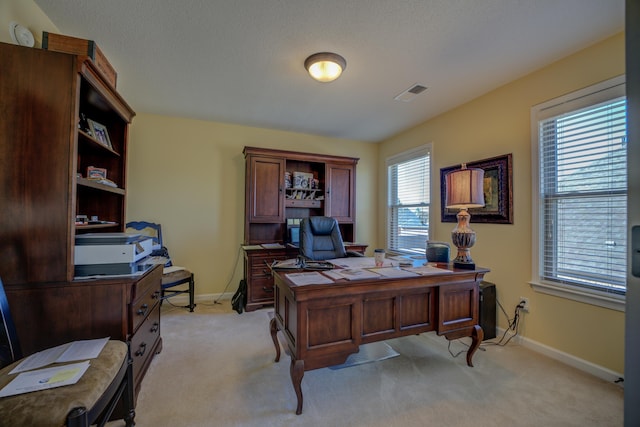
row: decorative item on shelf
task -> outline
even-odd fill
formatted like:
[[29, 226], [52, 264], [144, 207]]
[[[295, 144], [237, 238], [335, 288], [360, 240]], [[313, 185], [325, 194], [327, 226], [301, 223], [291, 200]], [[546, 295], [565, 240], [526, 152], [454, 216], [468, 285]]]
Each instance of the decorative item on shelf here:
[[80, 215], [76, 215], [75, 221], [75, 225], [84, 225], [88, 223], [88, 219], [87, 215], [78, 214]]
[[319, 189], [319, 180], [315, 178], [311, 180], [311, 188], [314, 189]]
[[476, 233], [469, 227], [470, 215], [468, 212], [468, 208], [484, 207], [483, 181], [484, 177], [484, 170], [476, 168], [469, 168], [469, 170], [463, 162], [461, 169], [451, 172], [445, 176], [446, 181], [445, 185], [446, 191], [446, 208], [459, 209], [457, 216], [458, 222], [451, 234], [453, 243], [458, 249], [456, 258], [454, 260], [454, 267], [464, 269], [475, 269], [475, 264], [472, 259], [470, 253], [470, 248], [475, 244], [476, 238]]
[[299, 189], [305, 189], [310, 188], [310, 183], [313, 179], [313, 173], [297, 172], [293, 172], [293, 187]]
[[108, 148], [112, 149], [112, 145], [109, 137], [107, 129], [105, 126], [90, 119], [87, 119], [93, 138]]
[[93, 136], [88, 122], [86, 117], [84, 113], [80, 113], [79, 116], [78, 125], [78, 129], [82, 131], [83, 131], [91, 136]]
[[9, 25], [9, 30], [11, 38], [13, 42], [21, 46], [30, 47], [35, 47], [35, 40], [33, 35], [30, 30], [26, 27], [16, 22], [12, 21]]
[[284, 173], [285, 177], [285, 188], [291, 188], [292, 186], [291, 176], [291, 172], [288, 172], [288, 171]]
[[97, 180], [102, 179], [106, 179], [107, 177], [107, 170], [104, 168], [100, 168], [92, 166], [88, 166], [87, 169], [87, 179], [95, 179]]
[[63, 35], [51, 33], [43, 31], [42, 44], [42, 49], [47, 50], [88, 56], [100, 71], [107, 82], [115, 88], [117, 81], [117, 73], [106, 57], [94, 41]]

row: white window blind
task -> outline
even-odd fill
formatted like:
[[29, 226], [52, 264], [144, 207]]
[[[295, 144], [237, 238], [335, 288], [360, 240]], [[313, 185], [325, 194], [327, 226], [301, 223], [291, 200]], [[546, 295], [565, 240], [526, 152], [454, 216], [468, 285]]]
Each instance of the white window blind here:
[[431, 146], [427, 145], [401, 154], [387, 160], [388, 178], [388, 214], [387, 247], [391, 250], [406, 253], [424, 254], [427, 241], [429, 237]]
[[626, 222], [627, 198], [626, 99], [621, 95], [619, 84], [614, 87], [595, 91], [592, 96], [584, 95], [538, 110], [538, 197], [538, 272], [540, 280], [559, 284], [615, 293], [624, 293], [626, 278]]

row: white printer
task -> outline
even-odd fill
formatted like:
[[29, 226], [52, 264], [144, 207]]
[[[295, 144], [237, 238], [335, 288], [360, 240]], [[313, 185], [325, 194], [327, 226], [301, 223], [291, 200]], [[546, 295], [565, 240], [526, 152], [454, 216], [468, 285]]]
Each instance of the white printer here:
[[76, 235], [74, 256], [75, 272], [75, 277], [98, 275], [110, 275], [133, 274], [139, 272], [143, 267], [139, 262], [149, 255], [153, 249], [153, 241], [151, 237], [139, 234], [117, 233], [89, 233]]

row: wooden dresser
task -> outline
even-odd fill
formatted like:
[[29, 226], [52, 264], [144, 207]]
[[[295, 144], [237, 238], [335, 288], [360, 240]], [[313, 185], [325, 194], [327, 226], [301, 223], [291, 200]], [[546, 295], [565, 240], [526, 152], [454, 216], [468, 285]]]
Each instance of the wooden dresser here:
[[162, 266], [157, 265], [153, 269], [138, 277], [15, 285], [5, 288], [23, 351], [26, 355], [70, 341], [107, 337], [129, 342], [135, 382], [135, 396], [139, 391], [141, 382], [154, 354], [159, 353], [163, 347], [160, 332], [160, 301]]

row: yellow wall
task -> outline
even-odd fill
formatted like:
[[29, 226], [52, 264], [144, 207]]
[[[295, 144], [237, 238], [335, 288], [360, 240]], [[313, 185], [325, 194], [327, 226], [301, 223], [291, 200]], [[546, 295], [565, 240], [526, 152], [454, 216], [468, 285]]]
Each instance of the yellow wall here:
[[[385, 157], [428, 142], [433, 142], [433, 191], [431, 219], [433, 240], [449, 241], [454, 224], [440, 222], [439, 172], [441, 168], [509, 153], [513, 153], [513, 180], [514, 224], [471, 224], [477, 234], [477, 242], [470, 252], [476, 264], [492, 269], [485, 279], [496, 284], [498, 298], [511, 317], [521, 295], [529, 298], [531, 310], [524, 318], [521, 331], [525, 337], [618, 372], [623, 372], [624, 313], [596, 307], [534, 292], [528, 283], [531, 278], [531, 198], [531, 154], [530, 108], [536, 104], [624, 73], [624, 34], [619, 34], [515, 81], [381, 143], [379, 157], [378, 192], [384, 195], [386, 186], [384, 171]], [[378, 234], [383, 236], [387, 216], [383, 198], [378, 201]], [[506, 328], [506, 318], [500, 312], [499, 321], [501, 327]]]
[[243, 238], [244, 216], [245, 172], [243, 146], [251, 146], [354, 157], [360, 158], [356, 175], [356, 236], [357, 240], [375, 245], [377, 200], [375, 196], [377, 157], [377, 146], [373, 144], [243, 126], [145, 114], [138, 114], [131, 125], [129, 149], [127, 220], [147, 220], [161, 223], [163, 227], [163, 241], [170, 250], [175, 263], [190, 268], [196, 275], [196, 295], [220, 294], [230, 282], [227, 292], [234, 292], [242, 275], [242, 260], [236, 261]]
[[54, 33], [59, 33], [60, 31], [33, 1], [29, 0], [2, 0], [0, 3], [0, 42], [13, 43], [8, 30], [10, 22], [14, 21], [27, 28], [33, 33], [36, 42], [34, 47], [40, 47], [42, 39], [42, 31], [46, 31]]

